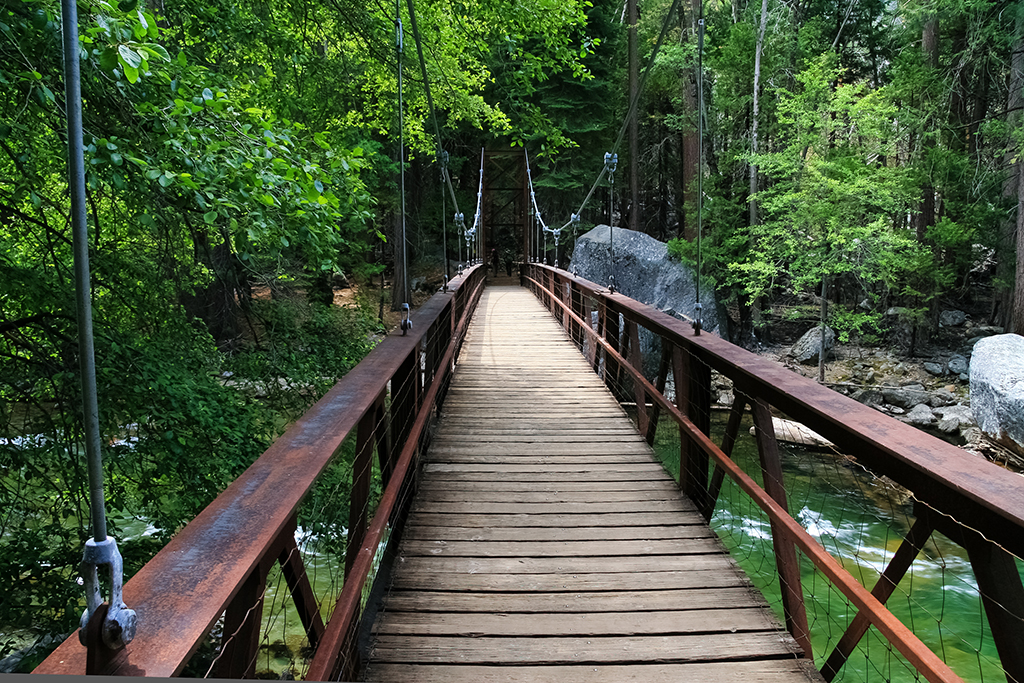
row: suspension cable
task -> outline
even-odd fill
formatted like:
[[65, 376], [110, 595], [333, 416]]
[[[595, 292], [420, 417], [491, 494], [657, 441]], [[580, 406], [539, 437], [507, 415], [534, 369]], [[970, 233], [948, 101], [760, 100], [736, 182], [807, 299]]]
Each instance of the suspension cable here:
[[409, 289], [407, 256], [408, 250], [406, 238], [406, 217], [404, 160], [404, 114], [403, 91], [403, 36], [402, 23], [400, 15], [400, 0], [396, 0], [396, 11], [395, 19], [396, 37], [397, 74], [399, 133], [399, 152], [400, 194], [400, 225], [402, 240], [402, 250], [401, 259], [402, 263], [403, 283], [402, 299], [404, 303], [410, 301]]
[[484, 159], [485, 149], [481, 147], [480, 170], [477, 198], [477, 205], [474, 217], [473, 227], [468, 230], [464, 230], [464, 237], [466, 242], [467, 252], [467, 259], [473, 262], [473, 251], [471, 245], [475, 246], [471, 240], [477, 235], [477, 231], [482, 217], [482, 189], [484, 165]]
[[696, 298], [693, 327], [695, 335], [699, 335], [702, 328], [702, 305], [700, 295], [700, 290], [702, 263], [701, 247], [703, 196], [702, 186], [703, 172], [703, 150], [704, 146], [703, 137], [704, 110], [703, 103], [703, 67], [702, 56], [705, 25], [703, 15], [703, 1], [700, 8], [700, 17], [698, 21], [698, 73], [697, 77], [698, 87], [698, 150], [697, 189], [698, 195], [697, 218], [697, 271], [695, 287]]

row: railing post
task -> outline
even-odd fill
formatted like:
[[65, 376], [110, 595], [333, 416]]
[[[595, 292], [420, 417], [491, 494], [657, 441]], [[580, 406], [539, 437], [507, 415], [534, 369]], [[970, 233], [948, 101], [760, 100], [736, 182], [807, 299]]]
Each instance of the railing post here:
[[[673, 350], [673, 372], [676, 394], [676, 405], [695, 425], [703, 434], [710, 434], [710, 367], [694, 358], [691, 352], [676, 346]], [[705, 506], [708, 493], [708, 480], [709, 458], [706, 452], [696, 444], [680, 425], [680, 485], [683, 491], [694, 503], [700, 509]]]
[[296, 519], [294, 516], [282, 532], [282, 549], [279, 555], [279, 562], [299, 617], [307, 636], [309, 647], [315, 650], [324, 632], [325, 628], [318, 608], [318, 604], [303, 563], [301, 554], [295, 540]]
[[[804, 657], [813, 660], [813, 656], [804, 601], [799, 562], [793, 540], [773, 521], [771, 525], [773, 544], [779, 575], [784, 613], [787, 629], [804, 651]], [[787, 495], [784, 484], [780, 455], [769, 408], [763, 400], [757, 398], [751, 404], [756, 434], [756, 440], [761, 463], [765, 492], [788, 513]]]
[[[737, 392], [730, 413], [722, 443], [721, 451], [730, 458], [739, 433], [743, 412], [747, 404], [747, 399]], [[710, 521], [721, 490], [725, 474], [724, 469], [717, 463], [713, 471], [707, 499], [702, 510], [703, 515], [706, 521]]]
[[215, 666], [216, 677], [231, 679], [250, 678], [254, 677], [257, 652], [259, 644], [264, 592], [269, 567], [265, 561], [261, 561], [252, 570], [226, 609], [224, 622], [222, 648]]
[[[655, 387], [660, 394], [664, 395], [667, 379], [668, 370], [671, 364], [672, 344], [667, 340], [660, 337], [661, 345], [661, 355], [658, 374]], [[653, 446], [655, 440], [660, 414], [660, 405], [654, 400], [646, 432], [644, 435], [648, 444]]]
[[359, 422], [357, 430], [356, 452], [352, 465], [352, 484], [350, 498], [349, 528], [346, 543], [345, 576], [349, 573], [362, 544], [367, 524], [369, 495], [372, 475], [373, 453], [377, 431], [377, 411], [371, 408]]
[[[630, 363], [639, 375], [643, 375], [643, 360], [639, 337], [639, 326], [634, 320], [627, 318], [625, 321], [629, 343], [628, 356]], [[646, 435], [648, 428], [648, 416], [646, 406], [646, 394], [641, 384], [634, 381], [634, 393], [637, 410], [637, 419], [638, 431], [642, 434]]]

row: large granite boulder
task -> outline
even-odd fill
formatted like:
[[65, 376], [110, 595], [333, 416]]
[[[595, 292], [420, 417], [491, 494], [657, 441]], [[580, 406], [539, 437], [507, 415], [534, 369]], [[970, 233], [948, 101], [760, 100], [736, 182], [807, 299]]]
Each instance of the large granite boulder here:
[[[678, 317], [693, 318], [696, 299], [696, 276], [692, 269], [668, 256], [667, 245], [643, 233], [615, 227], [613, 235], [608, 225], [599, 225], [577, 239], [569, 269], [579, 277], [607, 287], [614, 275], [615, 291]], [[701, 289], [702, 317], [703, 329], [726, 337], [725, 325], [727, 318], [715, 299], [713, 287], [704, 285]]]
[[1014, 334], [1004, 334], [981, 339], [975, 344], [971, 358], [969, 370], [971, 409], [980, 428], [995, 441], [1024, 456], [1024, 337]]
[[818, 364], [824, 339], [825, 359], [831, 355], [835, 344], [836, 334], [830, 327], [817, 325], [803, 335], [793, 346], [788, 354], [801, 364], [812, 365]]

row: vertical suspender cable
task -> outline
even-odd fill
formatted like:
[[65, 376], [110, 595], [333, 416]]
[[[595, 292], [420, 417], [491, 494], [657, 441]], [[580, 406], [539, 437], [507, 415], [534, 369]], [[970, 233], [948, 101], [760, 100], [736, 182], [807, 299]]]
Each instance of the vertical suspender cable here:
[[703, 1], [701, 7], [701, 13], [698, 23], [698, 73], [697, 77], [698, 93], [697, 101], [698, 105], [698, 151], [697, 188], [698, 194], [697, 217], [697, 256], [696, 297], [694, 321], [693, 327], [696, 335], [699, 335], [702, 327], [702, 306], [700, 296], [700, 292], [702, 261], [701, 247], [703, 194], [702, 190], [704, 141], [703, 136], [704, 109], [703, 102], [703, 69], [702, 60], [705, 23], [703, 17]]
[[396, 17], [395, 21], [396, 31], [397, 77], [399, 133], [400, 208], [400, 226], [402, 238], [402, 257], [403, 285], [402, 300], [406, 303], [410, 300], [407, 261], [408, 250], [406, 236], [406, 215], [405, 192], [404, 163], [404, 114], [403, 91], [403, 39], [402, 24], [400, 14], [400, 1], [396, 0]]
[[[107, 536], [103, 482], [102, 458], [92, 322], [84, 157], [80, 65], [80, 48], [76, 0], [62, 0], [62, 37], [68, 141], [68, 168], [71, 209], [79, 350], [83, 401], [83, 419], [90, 497], [90, 514], [93, 538], [87, 540], [81, 567], [86, 593], [87, 608], [81, 619], [80, 641], [89, 648], [120, 649], [133, 640], [136, 630], [137, 619], [134, 611], [127, 608], [122, 599], [122, 559], [114, 539]], [[99, 641], [90, 640], [86, 627], [103, 605], [98, 570], [99, 566], [108, 566], [110, 575], [111, 594]]]
[[82, 119], [77, 9], [75, 0], [63, 0], [62, 5], [64, 62], [68, 135], [69, 172], [79, 346], [84, 415], [85, 447], [87, 455], [93, 537], [98, 544], [106, 539], [101, 442], [98, 417], [98, 406], [91, 304]]

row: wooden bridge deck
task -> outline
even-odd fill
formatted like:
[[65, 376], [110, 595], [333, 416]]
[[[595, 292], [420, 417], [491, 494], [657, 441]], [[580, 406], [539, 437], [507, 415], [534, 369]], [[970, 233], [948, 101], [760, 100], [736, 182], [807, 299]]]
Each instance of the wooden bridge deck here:
[[683, 497], [617, 403], [561, 329], [528, 290], [517, 287], [491, 287], [485, 290], [466, 341], [400, 549], [392, 584], [376, 623], [366, 676], [368, 680], [458, 683], [462, 681], [742, 681], [746, 683], [819, 680], [796, 656], [798, 647], [767, 609], [688, 500]]

